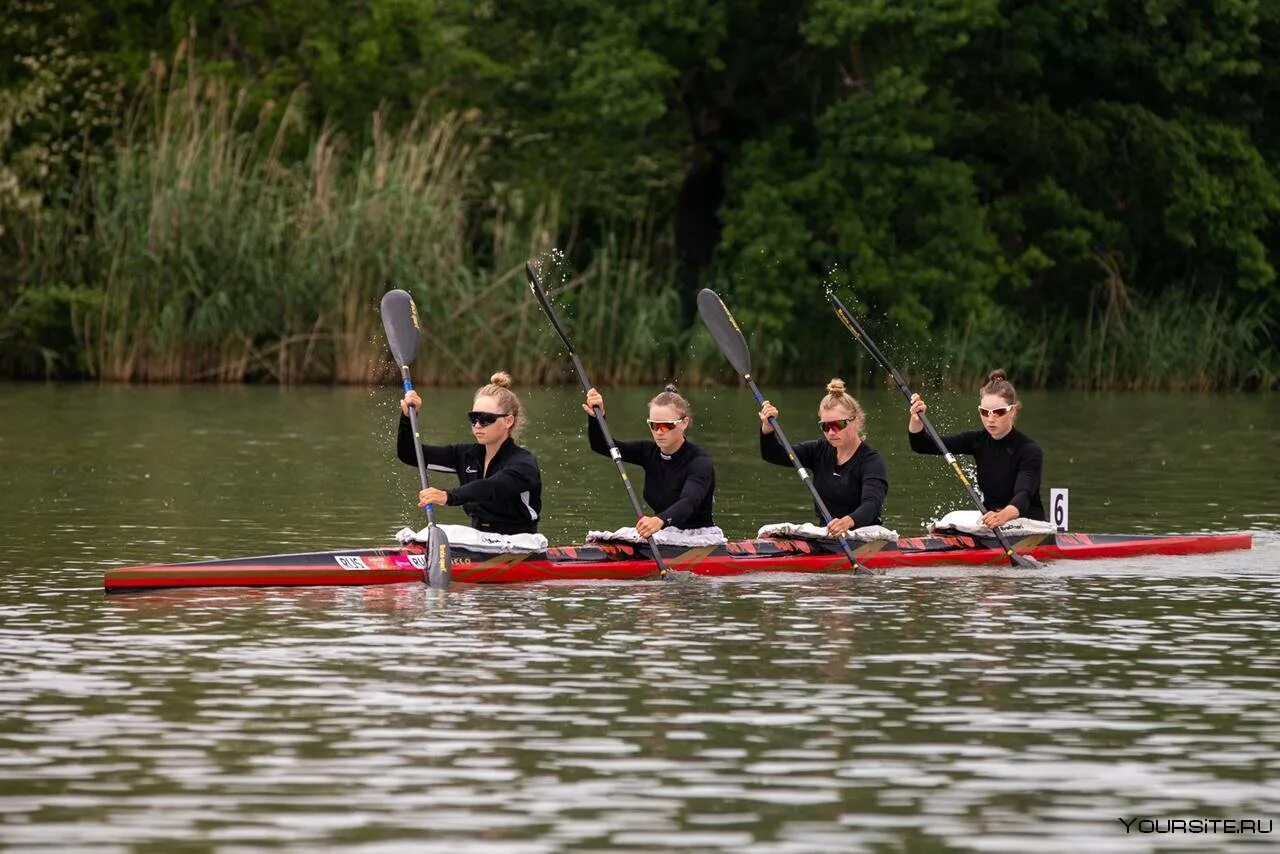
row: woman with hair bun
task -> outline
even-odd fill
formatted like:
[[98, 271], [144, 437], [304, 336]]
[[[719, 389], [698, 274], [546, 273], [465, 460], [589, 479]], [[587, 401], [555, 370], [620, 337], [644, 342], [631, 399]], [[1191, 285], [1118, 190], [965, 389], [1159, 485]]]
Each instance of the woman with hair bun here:
[[[479, 388], [475, 394], [472, 411], [467, 413], [475, 444], [422, 445], [423, 458], [430, 469], [458, 474], [459, 486], [447, 491], [432, 487], [419, 492], [419, 507], [427, 504], [461, 506], [476, 530], [500, 534], [536, 533], [541, 509], [541, 484], [540, 469], [535, 455], [515, 443], [527, 421], [519, 398], [511, 391], [511, 378], [506, 372], [492, 374], [490, 383]], [[408, 416], [408, 406], [421, 407], [421, 400], [416, 391], [408, 391], [400, 403], [401, 415], [396, 453], [401, 461], [416, 467], [415, 440]]]
[[[645, 473], [643, 496], [654, 514], [638, 519], [635, 527], [640, 536], [647, 538], [663, 528], [694, 529], [714, 527], [712, 512], [715, 487], [714, 465], [707, 453], [686, 439], [686, 432], [691, 424], [690, 406], [673, 385], [667, 385], [664, 391], [649, 401], [647, 422], [652, 439], [616, 442], [623, 462], [641, 466]], [[583, 408], [588, 415], [588, 436], [592, 451], [610, 457], [610, 449], [593, 411], [596, 406], [604, 413], [604, 398], [593, 388], [588, 391]]]
[[[1020, 405], [1016, 391], [1001, 368], [990, 373], [980, 390], [979, 413], [983, 428], [941, 437], [946, 449], [953, 454], [972, 454], [976, 460], [978, 486], [982, 494], [985, 512], [982, 517], [983, 524], [992, 529], [1018, 518], [1044, 521], [1046, 516], [1040, 495], [1043, 454], [1039, 446], [1030, 438], [1016, 429], [1016, 418]], [[917, 394], [912, 396], [910, 406], [909, 434], [910, 446], [917, 453], [941, 455], [941, 451], [927, 436], [919, 415], [927, 411], [926, 402]]]
[[[834, 377], [827, 385], [818, 410], [818, 423], [824, 439], [794, 444], [795, 457], [811, 474], [813, 485], [833, 516], [826, 532], [831, 536], [839, 536], [854, 528], [881, 524], [882, 507], [888, 491], [887, 465], [881, 455], [865, 442], [866, 415], [859, 403], [846, 392], [843, 380]], [[762, 460], [782, 466], [793, 466], [768, 420], [778, 416], [778, 409], [765, 400], [759, 414], [761, 421], [760, 449]], [[822, 522], [821, 513], [815, 505], [818, 522]]]

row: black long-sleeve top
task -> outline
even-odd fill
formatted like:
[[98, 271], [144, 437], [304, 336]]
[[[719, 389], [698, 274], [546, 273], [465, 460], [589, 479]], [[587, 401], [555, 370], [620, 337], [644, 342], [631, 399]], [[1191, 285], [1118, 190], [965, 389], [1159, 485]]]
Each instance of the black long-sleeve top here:
[[[978, 485], [982, 493], [984, 507], [990, 511], [998, 511], [1011, 504], [1017, 508], [1022, 518], [1045, 521], [1046, 516], [1040, 495], [1043, 455], [1042, 450], [1033, 440], [1014, 428], [1002, 439], [996, 440], [983, 428], [941, 437], [943, 443], [952, 454], [972, 454], [976, 461]], [[924, 430], [914, 433], [908, 431], [910, 446], [917, 453], [941, 455], [940, 451]]]
[[[848, 461], [837, 465], [836, 449], [823, 439], [793, 444], [798, 461], [810, 472], [814, 486], [835, 519], [848, 515], [854, 520], [855, 527], [882, 524], [882, 509], [888, 490], [887, 466], [882, 456], [864, 441]], [[760, 434], [760, 449], [762, 460], [789, 468], [792, 464], [774, 432]], [[815, 503], [814, 509], [819, 524], [826, 524]]]
[[[643, 497], [656, 516], [662, 519], [665, 527], [688, 529], [714, 526], [713, 509], [715, 478], [713, 462], [707, 453], [687, 440], [670, 456], [663, 454], [652, 440], [617, 442], [622, 461], [641, 466], [645, 473]], [[596, 418], [588, 415], [588, 437], [592, 450], [604, 456], [610, 456], [609, 448]]]
[[[475, 529], [501, 534], [536, 533], [542, 508], [540, 467], [534, 455], [508, 438], [500, 447], [485, 471], [485, 447], [479, 443], [444, 445], [422, 445], [424, 461], [431, 470], [456, 473], [460, 485], [447, 491], [449, 506], [462, 506]], [[397, 441], [397, 456], [407, 464], [417, 467], [412, 427], [408, 418], [402, 414]]]

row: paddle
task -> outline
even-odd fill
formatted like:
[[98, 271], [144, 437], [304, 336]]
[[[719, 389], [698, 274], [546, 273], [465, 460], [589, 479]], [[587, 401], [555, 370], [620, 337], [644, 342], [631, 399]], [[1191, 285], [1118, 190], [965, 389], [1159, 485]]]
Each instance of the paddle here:
[[[832, 289], [828, 288], [826, 294], [838, 317], [855, 338], [864, 346], [873, 358], [891, 377], [909, 403], [913, 394], [901, 375], [844, 305]], [[925, 414], [921, 412], [920, 417], [927, 434], [941, 452], [946, 461], [964, 486], [970, 498], [981, 514], [986, 512], [981, 499], [953, 455], [947, 449], [941, 438]], [[1032, 568], [1039, 565], [1033, 558], [1017, 554], [998, 527], [993, 532], [1011, 565], [1020, 568]]]
[[[400, 369], [405, 393], [413, 390], [409, 368], [418, 351], [420, 340], [420, 328], [416, 307], [410, 295], [403, 290], [393, 289], [385, 294], [381, 302], [382, 321], [390, 349]], [[451, 553], [447, 535], [435, 524], [433, 505], [427, 504], [424, 508], [428, 524], [428, 539], [426, 551], [427, 565], [423, 579], [431, 588], [447, 588], [451, 580]], [[409, 407], [408, 412], [414, 439], [414, 445], [422, 490], [428, 489], [428, 478], [422, 450], [415, 407]]]
[[[757, 403], [763, 405], [764, 398], [751, 376], [750, 355], [746, 341], [728, 309], [714, 291], [704, 288], [698, 293], [697, 302], [700, 315], [722, 352], [738, 374], [745, 380]], [[825, 524], [829, 525], [833, 519], [832, 515], [813, 484], [809, 474], [797, 458], [793, 447], [784, 434], [776, 418], [770, 416], [769, 422], [804, 484], [811, 494]], [[854, 569], [855, 574], [876, 575], [858, 561], [845, 537], [841, 536], [836, 538]]]
[[[593, 387], [588, 378], [585, 369], [570, 340], [558, 319], [531, 263], [526, 262], [526, 272], [530, 287], [542, 310], [567, 349], [585, 394]], [[599, 407], [593, 407], [593, 413], [601, 429], [634, 511], [639, 519], [645, 515], [621, 459], [621, 454], [609, 430], [603, 410]], [[667, 567], [656, 543], [651, 536], [646, 538], [658, 569], [660, 578], [664, 580], [687, 580], [693, 577], [691, 572], [671, 570]]]

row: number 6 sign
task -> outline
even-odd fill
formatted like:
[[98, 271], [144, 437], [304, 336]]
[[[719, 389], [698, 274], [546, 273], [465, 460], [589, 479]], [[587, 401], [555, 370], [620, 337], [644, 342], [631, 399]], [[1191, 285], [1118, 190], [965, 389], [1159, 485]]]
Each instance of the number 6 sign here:
[[1066, 532], [1069, 527], [1068, 488], [1054, 488], [1050, 490], [1052, 523], [1059, 532]]

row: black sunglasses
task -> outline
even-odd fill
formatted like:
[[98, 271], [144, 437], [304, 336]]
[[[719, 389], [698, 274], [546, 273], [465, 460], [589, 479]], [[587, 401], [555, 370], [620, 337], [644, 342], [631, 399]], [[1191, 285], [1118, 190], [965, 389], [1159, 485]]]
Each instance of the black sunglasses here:
[[472, 426], [489, 426], [495, 423], [498, 419], [506, 416], [506, 413], [496, 413], [480, 411], [470, 411], [466, 414]]

